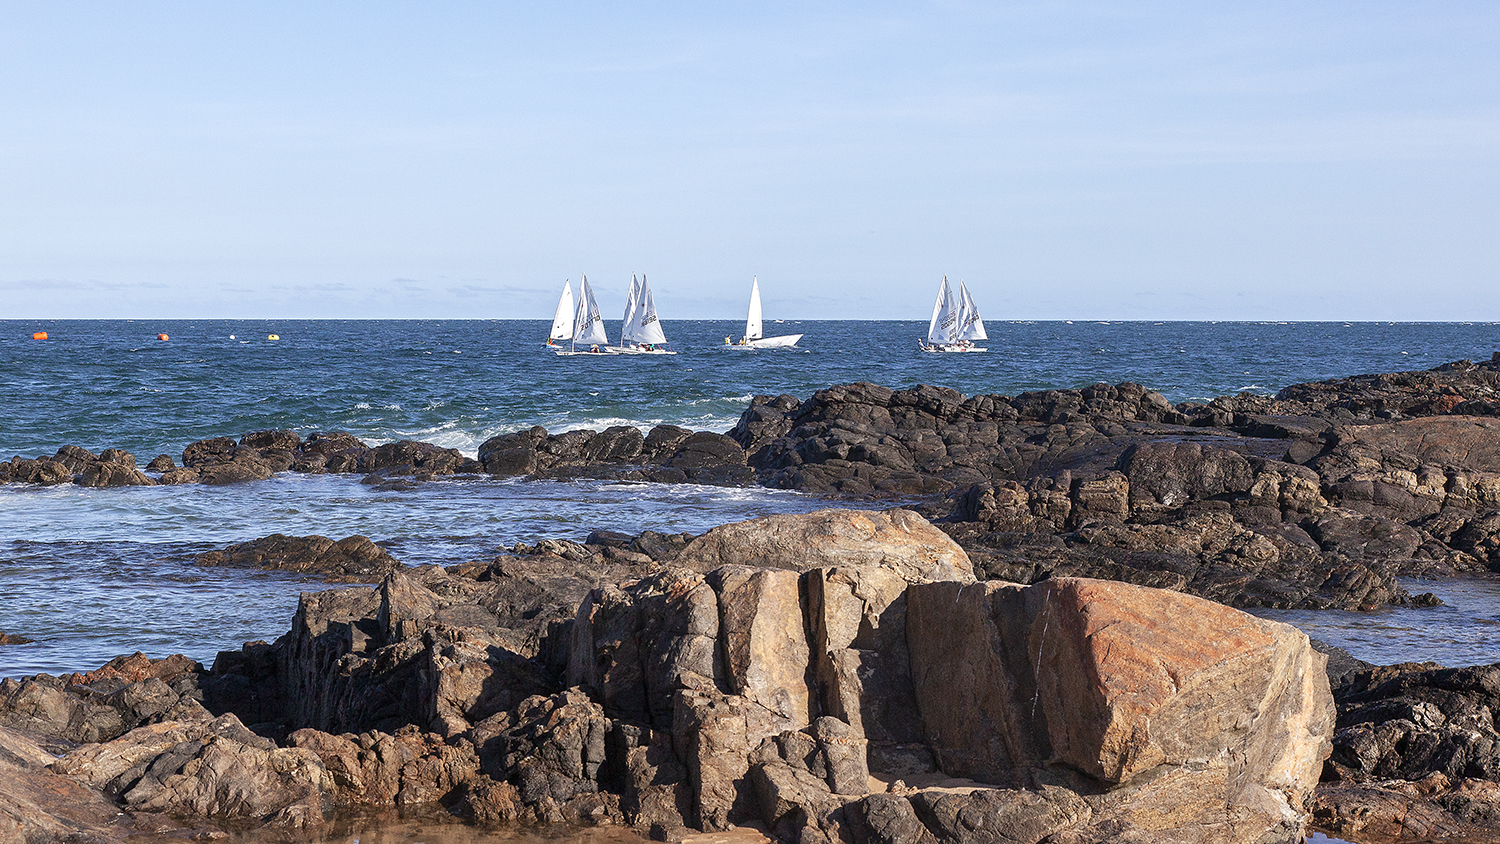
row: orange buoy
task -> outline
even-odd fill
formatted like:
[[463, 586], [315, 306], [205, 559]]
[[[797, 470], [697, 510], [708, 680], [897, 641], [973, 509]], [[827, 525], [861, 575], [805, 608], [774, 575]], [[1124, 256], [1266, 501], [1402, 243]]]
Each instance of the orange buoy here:
[[32, 333], [32, 339], [37, 340], [44, 340], [48, 339], [48, 334], [44, 331], [40, 331]]
[[156, 338], [160, 341], [169, 341], [169, 335], [165, 333], [159, 333]]

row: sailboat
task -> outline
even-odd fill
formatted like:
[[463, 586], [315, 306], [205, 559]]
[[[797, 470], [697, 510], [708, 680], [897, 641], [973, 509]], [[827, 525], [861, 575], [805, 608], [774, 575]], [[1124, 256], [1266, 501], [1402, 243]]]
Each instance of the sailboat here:
[[988, 339], [978, 310], [961, 279], [959, 294], [954, 294], [948, 281], [944, 275], [935, 304], [926, 341], [918, 341], [922, 350], [930, 352], [985, 352], [987, 348], [974, 346], [972, 341]]
[[555, 349], [564, 343], [571, 342], [572, 338], [574, 321], [574, 301], [570, 281], [566, 281], [560, 297], [550, 332], [545, 346]]
[[758, 278], [753, 277], [745, 334], [737, 343], [732, 343], [726, 336], [726, 348], [782, 348], [795, 346], [803, 335], [799, 334], [770, 337], [763, 337], [761, 297], [758, 286]]
[[[584, 275], [581, 280], [578, 298], [573, 314], [573, 328], [568, 349], [557, 348], [555, 353], [561, 356], [584, 355], [602, 355], [608, 353], [599, 347], [608, 347], [608, 341], [601, 314], [587, 279]], [[579, 350], [580, 345], [587, 345], [591, 347], [587, 350]]]
[[654, 306], [654, 300], [646, 278], [643, 274], [637, 287], [633, 274], [631, 291], [627, 301], [620, 345], [611, 351], [624, 354], [639, 354], [672, 355], [677, 353], [659, 347], [667, 342]]

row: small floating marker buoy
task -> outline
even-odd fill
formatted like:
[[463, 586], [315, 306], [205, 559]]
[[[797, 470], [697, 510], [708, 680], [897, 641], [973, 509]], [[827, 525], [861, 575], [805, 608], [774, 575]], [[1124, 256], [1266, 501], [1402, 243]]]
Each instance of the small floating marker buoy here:
[[268, 334], [268, 340], [275, 341], [280, 340], [279, 334]]
[[169, 335], [165, 333], [159, 333], [156, 338], [160, 341], [169, 341]]
[[48, 334], [44, 331], [40, 331], [32, 333], [32, 339], [37, 340], [44, 340], [48, 339]]
[[233, 340], [237, 339], [236, 335], [232, 334], [230, 336], [229, 334], [229, 339]]

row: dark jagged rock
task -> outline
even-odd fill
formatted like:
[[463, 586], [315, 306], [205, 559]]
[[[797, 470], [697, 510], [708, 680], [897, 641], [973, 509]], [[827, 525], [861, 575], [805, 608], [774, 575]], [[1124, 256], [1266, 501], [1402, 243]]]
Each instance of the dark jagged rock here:
[[31, 643], [34, 640], [18, 634], [10, 634], [0, 631], [0, 645], [18, 645]]
[[[608, 792], [600, 782], [606, 778], [607, 738], [614, 725], [597, 703], [575, 689], [555, 694], [529, 697], [510, 710], [490, 717], [475, 725], [469, 736], [478, 751], [480, 772], [493, 781], [509, 785], [517, 808], [513, 817], [526, 816], [533, 820], [599, 823], [624, 820], [619, 797]], [[468, 808], [471, 816], [492, 814], [472, 805]]]
[[964, 532], [969, 525], [944, 525], [968, 550], [980, 577], [1033, 584], [1057, 576], [1091, 577], [1183, 591], [1238, 607], [1371, 610], [1390, 603], [1404, 604], [1416, 601], [1390, 575], [1339, 555], [1323, 554], [1277, 532], [1245, 528], [1223, 511], [1194, 515], [1174, 524], [1097, 524], [1064, 534], [1020, 532], [973, 535]]
[[401, 441], [376, 447], [368, 451], [360, 461], [360, 471], [367, 473], [380, 473], [386, 476], [395, 475], [419, 475], [434, 476], [464, 473], [476, 473], [483, 470], [478, 461], [465, 457], [456, 449], [445, 449], [431, 444], [412, 441]]
[[87, 450], [75, 445], [64, 445], [56, 453], [52, 459], [64, 466], [72, 473], [80, 472], [89, 465], [98, 462], [100, 458]]
[[242, 448], [265, 449], [289, 451], [298, 451], [302, 446], [302, 440], [295, 432], [288, 430], [270, 430], [248, 433], [242, 436], [237, 447]]
[[567, 639], [575, 610], [590, 588], [640, 572], [638, 567], [611, 563], [586, 551], [590, 564], [584, 567], [543, 551], [538, 557], [501, 557], [489, 563], [455, 567], [451, 573], [432, 567], [394, 572], [377, 589], [348, 589], [304, 595], [290, 633], [272, 646], [251, 644], [243, 651], [221, 653], [206, 684], [209, 706], [218, 712], [254, 707], [249, 723], [266, 724], [266, 732], [309, 727], [330, 732], [392, 731], [407, 723], [448, 735], [466, 728], [460, 725], [510, 707], [529, 696], [551, 691], [567, 660]]
[[147, 471], [162, 473], [178, 468], [171, 456], [163, 454], [155, 457], [146, 466]]
[[79, 486], [99, 488], [107, 487], [155, 485], [155, 481], [134, 467], [134, 461], [132, 457], [129, 465], [119, 462], [97, 462], [89, 465], [81, 472], [76, 481]]
[[478, 459], [486, 471], [494, 475], [506, 476], [530, 474], [540, 469], [539, 446], [547, 437], [546, 428], [535, 426], [525, 431], [502, 435], [486, 440], [478, 449]]
[[644, 436], [633, 426], [617, 426], [602, 432], [575, 430], [553, 435], [540, 426], [491, 438], [479, 447], [478, 459], [488, 473], [499, 476], [524, 475], [563, 479], [589, 477], [668, 483], [703, 483], [723, 485], [747, 485], [755, 482], [755, 473], [747, 464], [745, 452], [733, 438], [709, 432], [693, 432], [677, 426], [660, 425]]
[[1355, 376], [1287, 387], [1278, 393], [1276, 399], [1280, 403], [1322, 409], [1343, 410], [1353, 418], [1368, 419], [1444, 415], [1456, 412], [1470, 402], [1464, 413], [1469, 414], [1468, 409], [1487, 406], [1500, 390], [1500, 351], [1491, 360], [1477, 364], [1467, 360], [1453, 362], [1425, 371]]
[[183, 467], [191, 468], [218, 463], [226, 463], [233, 459], [237, 444], [233, 438], [220, 436], [190, 443], [184, 450], [182, 456]]
[[1329, 664], [1339, 714], [1331, 758], [1327, 761], [1313, 811], [1314, 823], [1336, 835], [1393, 837], [1488, 836], [1500, 827], [1500, 733], [1494, 715], [1500, 711], [1500, 664], [1448, 669], [1429, 663], [1386, 666], [1350, 665], [1336, 675]]
[[294, 537], [281, 534], [273, 534], [263, 538], [198, 555], [195, 560], [199, 565], [263, 569], [323, 574], [346, 579], [377, 580], [402, 567], [389, 553], [366, 537], [355, 535], [337, 541], [321, 536]]
[[1436, 771], [1453, 781], [1466, 777], [1500, 781], [1500, 734], [1496, 728], [1494, 712], [1500, 711], [1500, 665], [1448, 669], [1427, 665], [1402, 665], [1367, 669], [1345, 675], [1336, 693], [1340, 714], [1329, 767], [1338, 778], [1356, 781], [1378, 779], [1421, 780]]
[[223, 485], [268, 479], [274, 475], [276, 470], [253, 454], [238, 454], [230, 461], [219, 463], [206, 463], [196, 467], [198, 482], [210, 485]]
[[351, 452], [361, 452], [369, 449], [368, 445], [351, 434], [341, 431], [332, 432], [316, 432], [309, 435], [303, 447], [305, 453], [329, 455]]
[[33, 459], [17, 457], [12, 460], [9, 465], [10, 480], [46, 486], [72, 482], [74, 473], [65, 462], [48, 457]]
[[184, 467], [166, 470], [157, 480], [158, 485], [172, 485], [198, 482], [200, 477], [198, 470]]

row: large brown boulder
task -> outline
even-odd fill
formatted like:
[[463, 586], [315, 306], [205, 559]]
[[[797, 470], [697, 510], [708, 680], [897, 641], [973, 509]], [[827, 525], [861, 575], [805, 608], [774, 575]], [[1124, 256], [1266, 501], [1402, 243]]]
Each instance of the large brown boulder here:
[[705, 572], [725, 565], [805, 571], [825, 567], [871, 566], [892, 570], [908, 580], [973, 580], [973, 570], [965, 553], [952, 539], [910, 510], [862, 511], [828, 509], [800, 515], [774, 515], [716, 527], [689, 543], [673, 562], [677, 565]]
[[908, 590], [907, 638], [912, 650], [913, 680], [932, 749], [943, 771], [994, 783], [1028, 784], [1057, 762], [1099, 784], [1104, 793], [1084, 827], [1069, 829], [1069, 841], [1101, 841], [1125, 828], [1151, 833], [1168, 817], [1177, 840], [1216, 841], [1292, 840], [1299, 832], [1329, 746], [1334, 714], [1322, 658], [1299, 631], [1190, 596], [1115, 583], [1063, 578], [1028, 587], [991, 584], [919, 583]]

